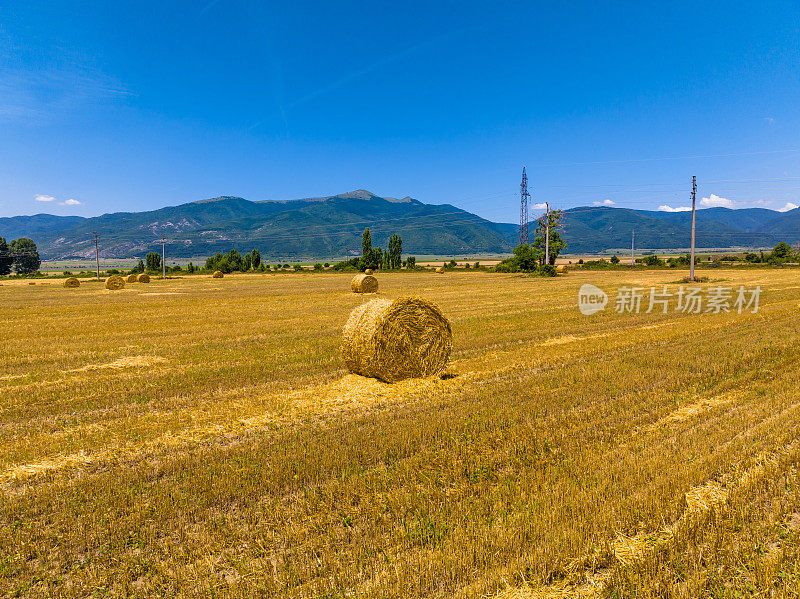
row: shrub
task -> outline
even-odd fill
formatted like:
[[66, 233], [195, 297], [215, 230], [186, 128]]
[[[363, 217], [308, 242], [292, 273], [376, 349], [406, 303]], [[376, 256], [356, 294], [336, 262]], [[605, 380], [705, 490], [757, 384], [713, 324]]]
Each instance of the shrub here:
[[646, 256], [642, 258], [636, 259], [636, 262], [642, 263], [648, 266], [664, 266], [665, 262], [656, 255], [652, 254]]
[[[610, 258], [610, 262], [613, 264], [619, 264], [620, 260], [616, 255], [614, 255]], [[581, 262], [582, 264], [582, 261]]]
[[555, 266], [550, 264], [545, 264], [538, 269], [538, 273], [544, 276], [556, 277], [557, 272]]
[[415, 256], [409, 256], [406, 261], [407, 269], [410, 270], [414, 270], [416, 267], [416, 260]]
[[480, 263], [476, 261], [473, 266], [473, 268], [477, 270], [478, 269], [480, 268]]
[[359, 270], [359, 258], [353, 258], [353, 259], [342, 261], [335, 264], [332, 269], [338, 272], [354, 272]]
[[313, 267], [314, 271], [322, 271], [323, 269], [323, 265], [320, 263], [315, 263]]
[[302, 265], [300, 264], [295, 264], [294, 267], [294, 271], [297, 272], [304, 270]]

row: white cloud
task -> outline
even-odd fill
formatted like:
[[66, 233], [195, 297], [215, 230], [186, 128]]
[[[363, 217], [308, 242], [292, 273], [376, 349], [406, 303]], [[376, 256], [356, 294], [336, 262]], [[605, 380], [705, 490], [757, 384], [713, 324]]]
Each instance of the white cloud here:
[[668, 205], [662, 205], [657, 208], [658, 211], [667, 212], [682, 212], [691, 211], [691, 207], [672, 207]]
[[780, 212], [787, 212], [791, 210], [797, 209], [799, 206], [796, 204], [789, 202], [788, 202], [781, 208], [777, 210]]
[[47, 195], [37, 194], [36, 194], [34, 198], [35, 201], [40, 202], [51, 202], [55, 200], [55, 197]]
[[547, 207], [545, 203], [534, 203], [536, 204], [532, 204], [531, 208], [534, 209], [538, 209], [545, 210]]
[[764, 117], [764, 121], [769, 125], [774, 125], [775, 123], [775, 119], [771, 117]]
[[60, 203], [61, 205], [70, 206], [74, 206], [81, 205], [81, 202], [78, 201], [74, 199], [68, 199], [64, 202]]
[[609, 199], [606, 199], [602, 201], [594, 201], [593, 204], [595, 206], [611, 206], [615, 205], [615, 202]]
[[720, 207], [733, 208], [734, 201], [721, 197], [711, 193], [710, 197], [705, 197], [700, 200], [700, 205], [704, 207]]

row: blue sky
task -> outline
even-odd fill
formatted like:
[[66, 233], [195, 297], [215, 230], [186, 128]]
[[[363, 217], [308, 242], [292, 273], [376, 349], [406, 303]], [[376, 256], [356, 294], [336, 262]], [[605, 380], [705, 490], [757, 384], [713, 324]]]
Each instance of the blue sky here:
[[800, 6], [796, 1], [672, 3], [334, 2], [257, 2], [250, 0], [97, 3], [24, 0], [0, 2], [0, 216], [37, 213], [94, 215], [114, 211], [139, 211], [221, 195], [237, 195], [253, 200], [313, 197], [364, 188], [384, 196], [411, 196], [428, 203], [451, 203], [496, 221], [517, 222], [520, 169], [526, 164], [534, 203], [548, 201], [556, 208], [598, 204], [650, 209], [687, 207], [691, 175], [697, 175], [702, 204], [783, 209], [800, 203]]

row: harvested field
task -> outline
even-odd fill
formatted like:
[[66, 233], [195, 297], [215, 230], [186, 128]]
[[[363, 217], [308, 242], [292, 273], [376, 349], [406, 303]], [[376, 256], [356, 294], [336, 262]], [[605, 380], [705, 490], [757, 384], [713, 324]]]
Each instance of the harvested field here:
[[[236, 275], [231, 286], [204, 275], [153, 282], [153, 293], [107, 293], [99, 283], [64, 292], [62, 283], [0, 286], [0, 559], [0, 596], [48, 597], [121, 596], [427, 597], [704, 596], [797, 595], [800, 591], [800, 361], [798, 271], [792, 269], [718, 270], [701, 287], [763, 288], [759, 313], [683, 314], [676, 310], [615, 314], [614, 293], [622, 286], [677, 288], [678, 273], [667, 271], [570, 272], [568, 277], [547, 278], [458, 271], [381, 274], [381, 297], [418, 296], [434, 301], [452, 322], [453, 346], [448, 368], [441, 375], [389, 384], [347, 373], [339, 353], [342, 326], [364, 297], [346, 292], [351, 274]], [[578, 289], [588, 282], [609, 292], [609, 308], [587, 318], [577, 308]]]

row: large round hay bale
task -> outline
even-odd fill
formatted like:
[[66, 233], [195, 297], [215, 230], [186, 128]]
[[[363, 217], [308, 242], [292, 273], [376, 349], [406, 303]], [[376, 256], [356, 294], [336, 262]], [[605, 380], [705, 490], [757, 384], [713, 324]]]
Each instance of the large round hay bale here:
[[106, 289], [113, 290], [118, 290], [124, 288], [125, 284], [125, 280], [120, 276], [114, 275], [106, 278], [105, 285]]
[[127, 284], [128, 283], [132, 283], [137, 282], [138, 276], [137, 278], [137, 274], [133, 273], [129, 275], [128, 275], [126, 279]]
[[556, 272], [560, 274], [564, 274], [567, 273], [569, 269], [566, 265], [558, 265], [556, 268]]
[[75, 277], [68, 277], [64, 282], [64, 287], [69, 288], [78, 288], [80, 285], [80, 281]]
[[374, 276], [364, 273], [363, 274], [359, 274], [354, 277], [351, 282], [351, 291], [355, 293], [374, 293], [378, 291], [378, 281]]
[[149, 283], [150, 279], [149, 275], [145, 273], [140, 273], [137, 278], [137, 282], [142, 283]]
[[364, 271], [364, 274], [368, 275], [372, 275], [374, 274], [372, 269], [370, 268], [369, 268]]
[[439, 266], [441, 267], [437, 267], [435, 271], [436, 273], [441, 274], [445, 272], [445, 270], [443, 266]]
[[374, 299], [361, 305], [352, 311], [343, 330], [342, 355], [349, 370], [356, 374], [391, 382], [417, 377], [426, 377], [441, 371], [446, 366], [452, 347], [452, 334], [450, 323], [434, 303], [416, 297], [402, 297], [395, 300]]
[[220, 271], [216, 271], [212, 274], [212, 278], [223, 278], [224, 276], [224, 274]]

